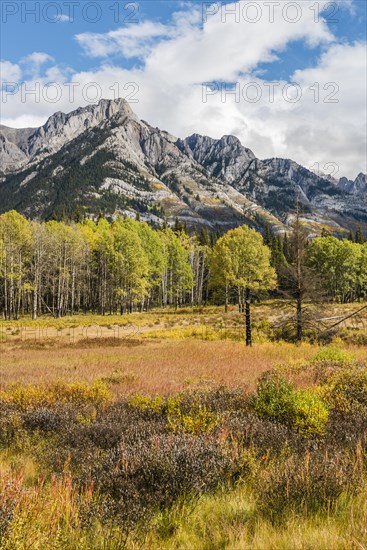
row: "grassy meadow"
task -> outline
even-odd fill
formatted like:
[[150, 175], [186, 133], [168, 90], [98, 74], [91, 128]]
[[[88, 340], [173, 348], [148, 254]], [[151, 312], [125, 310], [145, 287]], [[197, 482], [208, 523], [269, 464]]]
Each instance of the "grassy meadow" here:
[[[254, 345], [250, 348], [244, 346], [243, 316], [233, 306], [227, 314], [219, 307], [173, 309], [120, 316], [83, 316], [0, 322], [0, 549], [193, 549], [367, 549], [367, 319], [348, 319], [323, 343], [311, 336], [299, 346], [279, 339], [273, 329], [288, 313], [287, 303], [278, 299], [253, 306]], [[326, 306], [322, 316], [332, 320], [357, 310], [359, 304]]]

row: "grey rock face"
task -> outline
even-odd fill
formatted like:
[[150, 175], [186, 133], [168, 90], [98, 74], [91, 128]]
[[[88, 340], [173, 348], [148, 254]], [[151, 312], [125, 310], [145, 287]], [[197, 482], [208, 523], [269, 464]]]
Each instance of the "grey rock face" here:
[[1, 212], [15, 207], [28, 215], [46, 218], [53, 212], [63, 210], [72, 211], [76, 206], [84, 208], [91, 215], [104, 208], [107, 215], [114, 216], [122, 213], [130, 215], [139, 210], [142, 219], [154, 220], [166, 218], [170, 221], [177, 217], [191, 225], [206, 225], [212, 227], [228, 228], [244, 223], [259, 227], [268, 222], [278, 231], [283, 231], [297, 200], [303, 205], [304, 216], [316, 231], [326, 224], [340, 233], [361, 223], [367, 224], [367, 201], [359, 200], [367, 193], [367, 177], [360, 173], [354, 181], [343, 178], [338, 182], [320, 177], [292, 160], [277, 158], [260, 160], [234, 136], [223, 136], [220, 140], [196, 134], [181, 140], [138, 119], [125, 100], [102, 100], [97, 104], [77, 109], [68, 114], [57, 112], [40, 128], [16, 129], [0, 126], [0, 157], [5, 175], [0, 185]]
[[350, 180], [344, 177], [340, 178], [338, 184], [338, 188], [344, 192], [353, 195], [367, 195], [367, 174], [359, 173], [355, 180]]
[[367, 176], [366, 174], [360, 173], [357, 177], [354, 182], [353, 193], [356, 194], [367, 194]]
[[41, 128], [37, 129], [29, 139], [28, 153], [31, 159], [36, 158], [43, 158], [44, 156], [58, 151], [64, 144], [69, 142], [87, 130], [97, 126], [107, 119], [112, 118], [116, 113], [131, 118], [135, 117], [127, 102], [122, 99], [114, 101], [102, 100], [96, 105], [90, 105], [84, 108], [80, 108], [68, 114], [58, 112], [51, 116]]
[[210, 174], [231, 183], [244, 173], [252, 160], [256, 158], [252, 151], [242, 145], [238, 138], [234, 136], [223, 136], [220, 140], [215, 140], [209, 137], [194, 134], [184, 140], [178, 140], [177, 145], [184, 153], [191, 157], [208, 170]]
[[132, 119], [136, 117], [125, 100], [119, 99], [114, 101], [102, 100], [97, 104], [78, 109], [68, 114], [57, 112], [50, 117], [42, 127], [34, 129], [14, 129], [4, 126], [0, 126], [0, 136], [5, 137], [13, 146], [5, 159], [8, 171], [35, 161], [39, 161], [49, 155], [58, 151], [61, 147], [75, 138], [88, 129], [92, 128], [111, 118], [117, 113]]
[[17, 144], [9, 140], [5, 132], [0, 131], [0, 171], [4, 173], [11, 172], [16, 167], [18, 167], [27, 162], [27, 157], [25, 153], [17, 146]]
[[347, 185], [345, 185], [343, 180], [347, 179], [342, 177], [339, 183], [341, 188], [346, 187], [345, 190], [349, 193], [355, 195], [367, 195], [367, 175], [360, 172], [355, 181], [347, 180]]

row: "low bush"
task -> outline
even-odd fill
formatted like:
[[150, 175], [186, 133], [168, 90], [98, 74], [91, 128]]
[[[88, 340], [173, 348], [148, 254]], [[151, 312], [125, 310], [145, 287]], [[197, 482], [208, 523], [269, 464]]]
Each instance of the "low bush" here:
[[167, 413], [168, 429], [173, 432], [176, 433], [182, 432], [192, 434], [208, 433], [212, 432], [219, 427], [222, 421], [222, 417], [220, 414], [210, 411], [206, 406], [199, 403], [194, 404], [190, 411], [186, 414], [183, 413], [181, 409], [181, 400], [178, 398], [172, 398], [167, 401]]
[[204, 407], [204, 406], [211, 412], [222, 413], [239, 411], [240, 410], [248, 410], [248, 397], [242, 389], [228, 388], [222, 386], [220, 387], [198, 389], [184, 392], [180, 394], [181, 406], [182, 413], [187, 413], [199, 404]]
[[7, 531], [12, 521], [17, 507], [22, 497], [23, 478], [21, 472], [11, 474], [7, 472], [0, 472], [0, 548], [1, 548]]
[[348, 327], [339, 331], [339, 336], [345, 344], [350, 344], [358, 346], [367, 346], [367, 330], [365, 329]]
[[114, 449], [109, 452], [104, 459], [94, 465], [91, 476], [95, 486], [102, 494], [106, 495], [106, 518], [118, 518], [121, 525], [126, 528], [148, 518], [155, 512], [169, 507], [180, 497], [198, 495], [214, 489], [230, 475], [233, 464], [224, 447], [208, 436], [198, 436], [194, 438], [183, 434], [164, 434], [131, 443], [123, 441]]
[[11, 405], [4, 403], [0, 403], [0, 447], [4, 446], [8, 446], [17, 436], [22, 427], [22, 421], [20, 413]]
[[129, 402], [131, 406], [139, 409], [145, 411], [152, 411], [157, 413], [161, 413], [163, 409], [164, 401], [163, 397], [159, 396], [152, 398], [148, 396], [138, 394], [130, 398]]
[[311, 363], [316, 364], [325, 364], [329, 366], [333, 364], [341, 365], [347, 365], [353, 363], [355, 359], [353, 354], [343, 349], [339, 348], [335, 346], [326, 346], [320, 348], [316, 354], [311, 358]]
[[257, 393], [252, 402], [253, 409], [259, 416], [283, 423], [289, 426], [297, 428], [302, 434], [309, 434], [324, 435], [328, 419], [328, 410], [325, 404], [315, 392], [303, 389], [295, 390], [291, 383], [281, 376], [273, 372], [267, 372], [261, 378], [257, 387]]
[[181, 432], [190, 434], [209, 433], [219, 428], [222, 424], [223, 420], [227, 414], [233, 414], [234, 411], [244, 409], [248, 407], [248, 400], [242, 391], [238, 390], [231, 390], [224, 388], [217, 388], [205, 390], [187, 391], [172, 397], [164, 398], [160, 396], [152, 397], [137, 395], [131, 398], [129, 402], [131, 406], [139, 409], [143, 411], [150, 411], [158, 414], [162, 416], [166, 419], [168, 430], [177, 433]]
[[326, 442], [330, 447], [339, 449], [346, 448], [354, 449], [361, 442], [367, 449], [367, 410], [361, 410], [360, 407], [353, 408], [349, 407], [348, 410], [331, 409], [327, 429], [326, 438]]
[[328, 369], [321, 378], [321, 393], [324, 399], [328, 402], [330, 407], [342, 411], [367, 412], [367, 368], [363, 365], [356, 365], [340, 368]]

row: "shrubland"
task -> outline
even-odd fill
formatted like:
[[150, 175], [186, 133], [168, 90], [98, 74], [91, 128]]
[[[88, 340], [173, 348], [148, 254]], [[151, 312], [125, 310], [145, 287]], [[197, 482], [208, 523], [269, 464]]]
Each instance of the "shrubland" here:
[[114, 381], [108, 379], [77, 383], [46, 382], [29, 385], [5, 385], [0, 394], [0, 548], [220, 548], [363, 548], [367, 541], [367, 447], [367, 366], [350, 351], [335, 346], [310, 349], [307, 359], [288, 365], [283, 362], [260, 375], [253, 389], [238, 386], [202, 383], [170, 394], [138, 393], [122, 396], [113, 394]]

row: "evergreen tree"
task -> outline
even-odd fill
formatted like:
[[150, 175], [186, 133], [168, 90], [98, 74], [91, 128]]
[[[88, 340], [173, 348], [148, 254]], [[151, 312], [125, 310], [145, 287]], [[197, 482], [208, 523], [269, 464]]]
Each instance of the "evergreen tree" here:
[[289, 241], [288, 234], [286, 233], [284, 233], [283, 242], [283, 251], [285, 259], [288, 264], [289, 260], [290, 262], [291, 256]]
[[267, 223], [265, 227], [265, 231], [264, 233], [263, 240], [265, 245], [270, 247], [272, 242], [272, 232], [270, 228], [270, 225]]
[[354, 242], [360, 244], [362, 244], [364, 241], [364, 239], [361, 228], [359, 225], [355, 233], [355, 237]]

